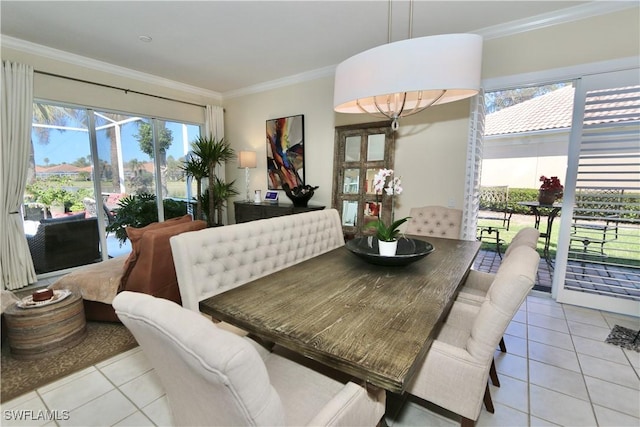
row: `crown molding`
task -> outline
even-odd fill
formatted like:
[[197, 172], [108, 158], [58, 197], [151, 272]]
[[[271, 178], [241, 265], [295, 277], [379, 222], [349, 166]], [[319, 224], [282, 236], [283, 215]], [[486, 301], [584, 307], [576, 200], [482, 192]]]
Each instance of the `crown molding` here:
[[506, 23], [488, 27], [486, 27], [472, 32], [481, 35], [485, 40], [508, 36], [580, 20], [592, 17], [611, 13], [638, 7], [638, 1], [593, 1], [588, 3], [575, 6], [560, 10]]
[[262, 92], [304, 82], [326, 77], [333, 76], [335, 72], [336, 65], [333, 65], [321, 68], [274, 80], [223, 93], [223, 98], [227, 99], [250, 94]]
[[564, 81], [573, 80], [588, 75], [625, 70], [636, 69], [640, 68], [640, 57], [636, 56], [595, 62], [591, 63], [586, 63], [535, 72], [525, 73], [484, 79], [481, 84], [485, 92], [504, 89]]
[[212, 91], [149, 74], [78, 55], [8, 36], [3, 35], [0, 41], [2, 47], [9, 48], [74, 65], [139, 81], [154, 84], [159, 86], [221, 101], [223, 96], [218, 92]]

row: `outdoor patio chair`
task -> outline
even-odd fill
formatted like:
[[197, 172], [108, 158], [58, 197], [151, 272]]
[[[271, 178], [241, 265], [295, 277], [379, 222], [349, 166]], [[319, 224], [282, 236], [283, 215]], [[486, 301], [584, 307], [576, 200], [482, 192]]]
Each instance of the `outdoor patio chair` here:
[[502, 259], [501, 249], [501, 245], [505, 243], [500, 237], [500, 230], [509, 231], [511, 218], [513, 214], [513, 210], [509, 208], [508, 203], [509, 193], [508, 186], [482, 186], [480, 189], [479, 201], [480, 209], [478, 220], [482, 220], [483, 224], [477, 227], [479, 232], [478, 241], [495, 241], [497, 253]]
[[[83, 203], [85, 210], [87, 218], [92, 217], [97, 217], [97, 202], [92, 198], [86, 197], [83, 199]], [[103, 204], [104, 216], [106, 222], [105, 226], [113, 223], [115, 219], [114, 214], [108, 209], [106, 205]]]
[[[622, 219], [619, 212], [623, 208], [624, 200], [624, 189], [586, 189], [577, 191], [570, 241], [570, 252], [576, 259], [580, 259], [583, 267], [589, 259], [601, 260], [607, 257], [605, 250], [605, 244], [618, 240], [619, 234], [619, 225]], [[594, 249], [593, 245], [600, 247]]]

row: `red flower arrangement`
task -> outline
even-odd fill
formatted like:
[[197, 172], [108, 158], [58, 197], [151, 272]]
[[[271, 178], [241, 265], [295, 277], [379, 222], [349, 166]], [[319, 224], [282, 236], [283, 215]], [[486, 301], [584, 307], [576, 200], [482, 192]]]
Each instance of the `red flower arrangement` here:
[[563, 187], [558, 178], [554, 176], [550, 178], [544, 177], [546, 176], [541, 176], [539, 180], [542, 182], [539, 193], [539, 202], [542, 204], [553, 204], [553, 202], [563, 196]]
[[546, 191], [553, 191], [557, 193], [559, 192], [562, 193], [563, 191], [563, 187], [558, 177], [554, 176], [550, 178], [544, 177], [546, 176], [541, 176], [539, 180], [543, 183], [542, 184], [539, 190]]

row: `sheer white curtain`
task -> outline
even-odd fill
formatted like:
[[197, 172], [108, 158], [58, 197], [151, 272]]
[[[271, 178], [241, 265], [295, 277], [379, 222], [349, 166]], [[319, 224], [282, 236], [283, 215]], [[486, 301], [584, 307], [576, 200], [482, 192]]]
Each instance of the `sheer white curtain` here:
[[[220, 139], [224, 138], [224, 111], [222, 107], [218, 106], [207, 105], [205, 113], [205, 136], [212, 136], [216, 139]], [[225, 173], [225, 165], [223, 164], [217, 166], [216, 171], [217, 176], [226, 178]], [[223, 210], [223, 223], [228, 224], [226, 206]]]
[[463, 211], [463, 217], [462, 238], [465, 240], [476, 240], [476, 233], [477, 218], [479, 207], [479, 190], [481, 174], [481, 169], [483, 153], [483, 147], [485, 112], [484, 101], [484, 91], [482, 90], [472, 99], [471, 106], [469, 134], [466, 163], [465, 192]]
[[0, 235], [0, 282], [2, 289], [18, 289], [36, 281], [36, 275], [24, 232], [21, 209], [27, 176], [33, 106], [33, 67], [3, 61], [1, 75], [1, 106], [0, 135]]

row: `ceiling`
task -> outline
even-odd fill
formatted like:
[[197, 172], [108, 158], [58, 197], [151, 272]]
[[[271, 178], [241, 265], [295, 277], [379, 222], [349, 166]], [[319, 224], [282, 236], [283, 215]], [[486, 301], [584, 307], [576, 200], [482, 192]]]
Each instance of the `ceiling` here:
[[[350, 56], [388, 41], [388, 1], [122, 1], [2, 1], [0, 5], [2, 35], [48, 47], [225, 95], [244, 89], [333, 67]], [[555, 15], [566, 15], [579, 8], [594, 4], [587, 1], [421, 1], [414, 2], [413, 37], [447, 33], [472, 32], [486, 35], [486, 29], [533, 22], [544, 23], [545, 19]], [[392, 6], [392, 42], [408, 38], [409, 1], [393, 1]], [[147, 43], [138, 40], [141, 35], [152, 37], [152, 41]]]

